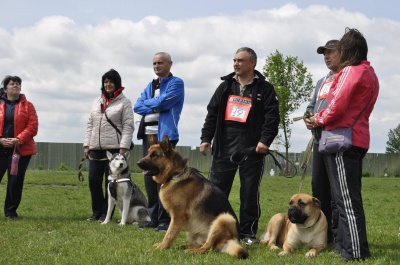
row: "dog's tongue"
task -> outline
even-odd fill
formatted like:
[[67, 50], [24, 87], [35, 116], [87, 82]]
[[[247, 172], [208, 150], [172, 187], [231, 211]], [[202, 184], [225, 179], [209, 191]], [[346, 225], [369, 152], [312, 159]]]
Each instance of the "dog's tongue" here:
[[150, 170], [143, 170], [143, 173], [146, 177], [148, 175], [149, 171]]

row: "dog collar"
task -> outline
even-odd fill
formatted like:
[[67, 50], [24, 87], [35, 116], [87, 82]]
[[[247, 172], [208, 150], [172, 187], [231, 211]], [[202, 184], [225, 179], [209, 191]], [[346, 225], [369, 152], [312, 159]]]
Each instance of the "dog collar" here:
[[316, 222], [312, 225], [306, 228], [307, 229], [311, 228], [316, 224], [317, 224], [320, 219], [322, 214], [320, 212], [320, 214]]
[[174, 173], [170, 176], [168, 178], [165, 183], [167, 183], [171, 181], [174, 177], [179, 175], [185, 172], [188, 167], [189, 166], [185, 166], [182, 172], [178, 172]]
[[132, 180], [128, 178], [123, 178], [121, 179], [111, 179], [110, 182], [114, 183], [115, 182], [116, 183], [125, 182], [129, 182]]
[[175, 173], [170, 176], [168, 178], [165, 183], [167, 183], [171, 181], [174, 177], [182, 173]]

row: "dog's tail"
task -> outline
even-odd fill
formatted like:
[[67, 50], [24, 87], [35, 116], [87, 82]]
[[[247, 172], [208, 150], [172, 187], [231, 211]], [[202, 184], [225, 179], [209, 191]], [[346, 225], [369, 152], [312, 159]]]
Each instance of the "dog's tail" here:
[[214, 221], [211, 227], [209, 234], [209, 242], [214, 242], [213, 244], [216, 249], [226, 253], [234, 257], [241, 259], [245, 259], [249, 256], [247, 252], [240, 244], [238, 238], [237, 221], [231, 214], [227, 213], [221, 213]]
[[140, 208], [139, 208], [137, 213], [138, 217], [138, 218], [141, 222], [143, 221], [150, 222], [151, 220], [149, 213], [147, 208], [142, 207]]
[[239, 259], [244, 259], [248, 258], [249, 254], [248, 253], [239, 242], [237, 239], [230, 239], [221, 250], [221, 252], [224, 252], [229, 254], [230, 255]]

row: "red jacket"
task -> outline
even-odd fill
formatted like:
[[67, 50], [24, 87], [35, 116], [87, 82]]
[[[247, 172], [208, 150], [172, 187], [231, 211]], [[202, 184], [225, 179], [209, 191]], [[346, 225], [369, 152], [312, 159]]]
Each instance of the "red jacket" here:
[[[18, 102], [15, 106], [14, 119], [14, 137], [19, 139], [20, 142], [19, 151], [20, 156], [32, 155], [36, 154], [36, 146], [33, 137], [37, 135], [38, 129], [38, 119], [35, 108], [32, 103], [27, 100], [23, 93], [22, 96]], [[5, 101], [0, 102], [0, 137], [2, 137], [4, 123], [5, 113]]]
[[346, 67], [341, 70], [333, 83], [328, 96], [328, 107], [317, 114], [316, 121], [319, 126], [323, 126], [327, 130], [331, 130], [337, 128], [350, 127], [366, 105], [371, 100], [362, 115], [353, 127], [353, 146], [369, 149], [370, 143], [369, 118], [377, 98], [379, 90], [379, 82], [374, 70], [369, 61], [362, 61], [360, 65]]

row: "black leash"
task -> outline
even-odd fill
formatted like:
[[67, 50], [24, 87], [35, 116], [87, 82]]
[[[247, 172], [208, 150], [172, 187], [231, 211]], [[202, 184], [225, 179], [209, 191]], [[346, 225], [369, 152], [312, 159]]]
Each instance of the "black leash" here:
[[292, 178], [296, 176], [297, 174], [297, 168], [295, 164], [287, 158], [278, 152], [279, 151], [270, 150], [269, 149], [268, 153], [274, 160], [276, 166], [281, 170], [282, 174], [284, 174], [282, 167], [279, 162], [276, 158], [272, 153], [281, 157], [282, 158], [291, 165], [294, 169], [294, 174], [290, 176], [287, 176], [285, 175], [286, 178]]
[[[269, 151], [265, 154], [260, 154], [256, 152], [256, 147], [248, 147], [250, 148], [241, 149], [234, 152], [230, 157], [230, 161], [235, 164], [240, 165], [247, 160], [249, 156], [253, 155], [262, 156], [263, 160], [265, 155], [270, 155], [274, 161], [274, 163], [281, 171], [283, 175], [283, 171], [284, 172], [282, 167], [278, 160], [274, 155], [274, 154], [279, 156], [282, 158], [291, 165], [292, 165], [295, 170], [295, 173], [291, 176], [290, 177], [286, 176], [284, 177], [293, 178], [297, 173], [297, 169], [293, 162], [292, 162], [284, 156], [278, 152], [273, 150], [267, 150]], [[245, 166], [249, 166], [261, 160], [261, 159], [252, 163], [244, 165]]]

